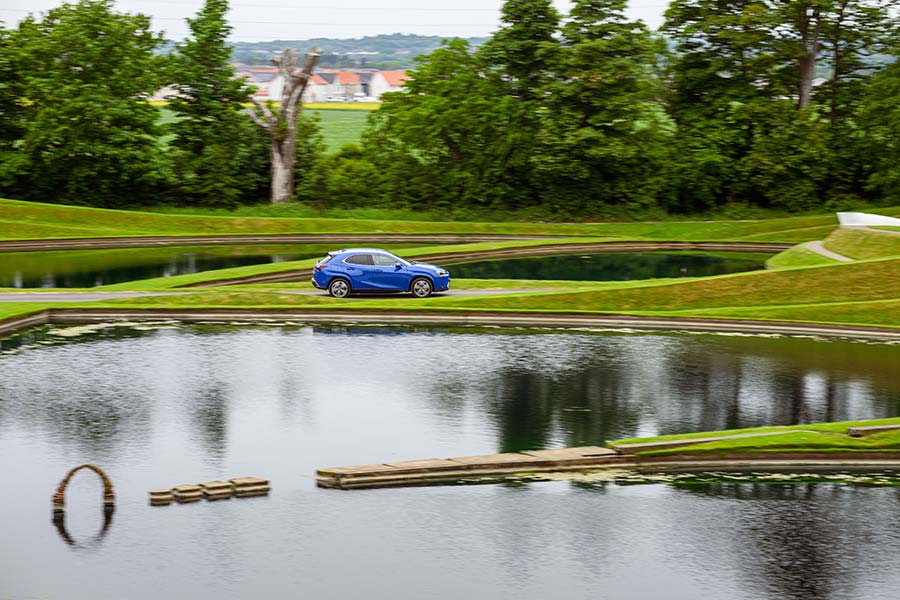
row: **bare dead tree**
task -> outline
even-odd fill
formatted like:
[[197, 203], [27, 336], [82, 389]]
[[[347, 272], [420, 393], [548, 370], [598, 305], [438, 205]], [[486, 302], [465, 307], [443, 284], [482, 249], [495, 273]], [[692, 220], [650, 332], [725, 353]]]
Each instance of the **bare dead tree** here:
[[297, 55], [293, 49], [285, 49], [281, 56], [272, 61], [279, 69], [283, 79], [280, 110], [274, 111], [254, 97], [250, 97], [254, 105], [246, 109], [254, 123], [269, 133], [271, 140], [271, 186], [270, 199], [273, 204], [289, 203], [292, 199], [294, 188], [294, 169], [296, 162], [297, 124], [302, 96], [307, 87], [314, 68], [321, 54], [320, 49], [316, 48], [306, 53], [306, 60], [302, 69], [298, 69]]

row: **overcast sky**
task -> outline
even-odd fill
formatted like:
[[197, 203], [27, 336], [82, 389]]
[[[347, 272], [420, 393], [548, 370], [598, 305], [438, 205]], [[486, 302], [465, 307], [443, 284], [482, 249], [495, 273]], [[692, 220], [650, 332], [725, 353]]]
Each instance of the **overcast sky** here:
[[[412, 33], [430, 35], [470, 37], [486, 35], [497, 29], [501, 0], [232, 0], [230, 18], [233, 28], [232, 40], [249, 41], [322, 37], [352, 38], [383, 33]], [[164, 30], [170, 39], [182, 39], [186, 34], [185, 17], [192, 16], [202, 4], [202, 0], [118, 0], [116, 4], [120, 11], [145, 13], [153, 16], [155, 29]], [[62, 4], [62, 0], [0, 0], [0, 19], [10, 27], [31, 12], [37, 13]], [[653, 28], [659, 26], [666, 0], [631, 0], [630, 15], [642, 19]], [[569, 0], [554, 0], [558, 7], [565, 13], [570, 5]]]

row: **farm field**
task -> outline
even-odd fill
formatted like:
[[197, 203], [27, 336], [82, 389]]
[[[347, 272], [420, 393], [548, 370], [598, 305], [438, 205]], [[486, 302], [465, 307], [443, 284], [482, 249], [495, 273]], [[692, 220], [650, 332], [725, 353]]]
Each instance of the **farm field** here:
[[[372, 110], [376, 110], [379, 105], [372, 103], [318, 103], [304, 106], [307, 111], [319, 117], [327, 153], [337, 152], [343, 145], [359, 142], [369, 114]], [[160, 118], [158, 123], [162, 125], [173, 123], [177, 120], [176, 115], [169, 109], [164, 106], [159, 106]]]

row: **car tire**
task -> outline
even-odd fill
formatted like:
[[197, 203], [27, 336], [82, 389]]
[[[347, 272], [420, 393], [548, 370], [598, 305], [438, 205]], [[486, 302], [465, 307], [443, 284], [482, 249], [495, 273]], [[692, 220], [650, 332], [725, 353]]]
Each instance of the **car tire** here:
[[346, 298], [351, 291], [350, 283], [346, 279], [340, 278], [335, 278], [329, 283], [328, 290], [329, 295], [335, 298]]
[[421, 277], [413, 280], [411, 284], [410, 290], [415, 298], [426, 298], [432, 294], [433, 290], [433, 285], [429, 279]]

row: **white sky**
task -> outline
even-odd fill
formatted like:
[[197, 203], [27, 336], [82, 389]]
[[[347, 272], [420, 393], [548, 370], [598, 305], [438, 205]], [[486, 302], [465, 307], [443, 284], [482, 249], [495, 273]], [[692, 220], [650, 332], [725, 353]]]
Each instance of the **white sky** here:
[[[355, 0], [231, 0], [230, 20], [233, 28], [231, 39], [238, 41], [265, 41], [279, 39], [306, 39], [316, 37], [350, 38], [383, 33], [413, 33], [427, 35], [471, 37], [488, 35], [497, 28], [502, 0]], [[202, 4], [202, 0], [116, 0], [118, 11], [149, 13], [154, 19], [154, 29], [165, 31], [169, 39], [182, 39], [187, 33], [184, 17], [193, 16]], [[38, 13], [62, 4], [62, 0], [0, 0], [0, 20], [10, 27], [30, 13]], [[667, 4], [666, 0], [630, 0], [630, 16], [642, 19], [652, 28], [658, 27]], [[565, 13], [570, 7], [570, 0], [555, 0], [556, 5]]]

